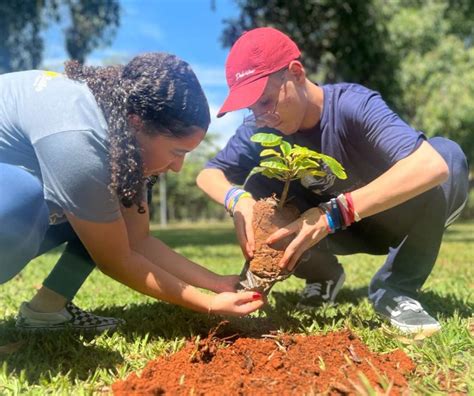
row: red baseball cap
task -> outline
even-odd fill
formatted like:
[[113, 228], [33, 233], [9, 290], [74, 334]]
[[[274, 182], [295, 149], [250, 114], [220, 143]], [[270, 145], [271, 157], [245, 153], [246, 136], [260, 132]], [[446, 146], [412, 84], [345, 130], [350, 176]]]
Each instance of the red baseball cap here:
[[241, 37], [236, 41], [232, 47], [226, 62], [226, 77], [230, 92], [216, 117], [221, 117], [228, 112], [252, 106], [262, 95], [270, 75], [288, 66], [290, 62], [302, 55], [296, 44], [285, 34], [273, 28], [265, 27], [251, 30], [243, 33]]

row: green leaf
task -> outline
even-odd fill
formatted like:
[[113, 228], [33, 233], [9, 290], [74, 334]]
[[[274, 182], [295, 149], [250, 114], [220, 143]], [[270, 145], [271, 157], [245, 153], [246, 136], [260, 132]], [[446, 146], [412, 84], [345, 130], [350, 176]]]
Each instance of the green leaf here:
[[291, 150], [291, 155], [302, 158], [310, 156], [311, 155], [310, 152], [312, 151], [307, 148], [295, 144], [293, 148]]
[[312, 176], [319, 177], [323, 177], [327, 175], [327, 172], [318, 170], [309, 170], [309, 172]]
[[247, 177], [244, 184], [254, 175], [260, 173], [264, 174], [263, 173], [263, 171], [266, 169], [258, 166], [253, 168]]
[[337, 160], [332, 157], [322, 154], [318, 154], [323, 162], [324, 162], [339, 179], [346, 179], [347, 175], [343, 167]]
[[327, 173], [323, 171], [317, 170], [313, 170], [301, 169], [301, 170], [297, 172], [296, 176], [299, 180], [300, 179], [306, 176], [321, 177], [323, 177], [327, 175]]
[[316, 161], [313, 160], [309, 158], [299, 158], [295, 161], [294, 166], [297, 168], [301, 169], [316, 168], [320, 168], [320, 164]]
[[265, 149], [261, 151], [260, 155], [261, 157], [270, 155], [274, 155], [280, 157], [281, 155], [282, 154], [276, 151], [277, 150], [269, 149]]
[[261, 161], [260, 166], [266, 168], [282, 171], [289, 171], [289, 168], [283, 163], [279, 161], [273, 160], [269, 159], [271, 160], [265, 160]]
[[282, 139], [282, 137], [271, 133], [257, 133], [251, 137], [251, 141], [258, 143], [265, 147], [272, 147], [277, 146], [281, 143]]
[[262, 175], [269, 178], [275, 178], [280, 180], [284, 180], [284, 178], [277, 172], [271, 169], [265, 169], [264, 171], [263, 169]]
[[280, 148], [284, 156], [287, 157], [291, 154], [291, 148], [292, 150], [291, 144], [283, 140], [282, 139], [280, 146]]

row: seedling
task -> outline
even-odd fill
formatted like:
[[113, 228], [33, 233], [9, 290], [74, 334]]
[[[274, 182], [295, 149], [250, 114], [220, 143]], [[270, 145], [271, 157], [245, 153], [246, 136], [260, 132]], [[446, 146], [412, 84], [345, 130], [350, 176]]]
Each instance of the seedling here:
[[254, 168], [249, 176], [259, 173], [269, 178], [275, 178], [285, 183], [278, 205], [279, 209], [283, 208], [286, 201], [290, 184], [291, 181], [300, 179], [306, 176], [324, 177], [328, 173], [324, 170], [323, 163], [327, 166], [335, 176], [342, 180], [348, 178], [343, 167], [338, 161], [331, 157], [298, 145], [292, 145], [286, 141], [280, 136], [270, 133], [257, 133], [251, 137], [252, 142], [260, 143], [265, 149], [261, 151], [260, 156], [265, 158], [261, 161], [259, 166]]

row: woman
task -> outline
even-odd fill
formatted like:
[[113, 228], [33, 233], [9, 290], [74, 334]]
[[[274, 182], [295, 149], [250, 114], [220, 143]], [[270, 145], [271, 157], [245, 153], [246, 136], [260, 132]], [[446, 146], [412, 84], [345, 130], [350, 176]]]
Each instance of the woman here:
[[[245, 315], [261, 307], [263, 303], [258, 293], [234, 293], [235, 276], [219, 276], [177, 254], [149, 233], [148, 210], [145, 200], [147, 178], [170, 170], [176, 172], [181, 169], [185, 155], [203, 140], [210, 121], [207, 101], [198, 81], [188, 64], [172, 55], [160, 53], [139, 55], [124, 67], [91, 68], [70, 61], [66, 65], [66, 76], [50, 72], [30, 71], [7, 74], [0, 77], [0, 284], [10, 280], [32, 259], [62, 243], [67, 242], [63, 255], [31, 301], [21, 305], [16, 326], [28, 329], [57, 328], [68, 327], [101, 330], [114, 328], [121, 320], [101, 317], [83, 311], [70, 302], [95, 265], [107, 275], [144, 294], [202, 312]], [[201, 292], [197, 288], [207, 289], [219, 294], [212, 295]]]

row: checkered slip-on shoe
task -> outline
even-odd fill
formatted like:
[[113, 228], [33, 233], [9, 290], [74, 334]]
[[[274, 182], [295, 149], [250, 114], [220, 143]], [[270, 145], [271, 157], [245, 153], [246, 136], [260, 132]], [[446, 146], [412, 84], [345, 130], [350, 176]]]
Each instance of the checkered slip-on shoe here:
[[40, 313], [32, 310], [29, 306], [27, 302], [23, 302], [20, 307], [19, 313], [17, 317], [16, 327], [23, 330], [37, 331], [42, 330], [61, 330], [66, 329], [84, 331], [102, 331], [115, 329], [119, 325], [125, 323], [125, 320], [109, 317], [102, 317], [85, 311], [70, 302], [66, 304], [65, 308], [58, 312], [50, 313]]

